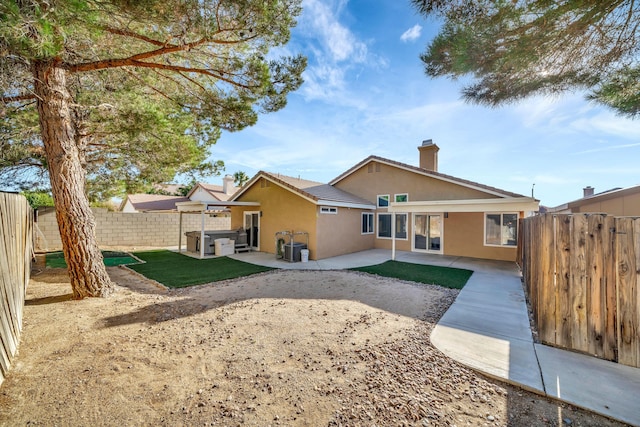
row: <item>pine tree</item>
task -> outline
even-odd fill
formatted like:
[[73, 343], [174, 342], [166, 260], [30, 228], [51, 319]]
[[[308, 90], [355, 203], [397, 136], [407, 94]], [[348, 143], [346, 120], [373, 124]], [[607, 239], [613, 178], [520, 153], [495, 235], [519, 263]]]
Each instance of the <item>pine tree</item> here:
[[432, 77], [447, 76], [453, 78], [470, 75], [474, 81], [463, 89], [464, 98], [473, 102], [493, 106], [516, 101], [535, 94], [557, 94], [574, 90], [586, 91], [588, 99], [606, 105], [622, 115], [635, 119], [640, 113], [640, 78], [639, 47], [640, 3], [616, 0], [514, 1], [507, 0], [493, 1], [486, 0], [472, 1], [412, 0], [415, 6], [424, 14], [437, 16], [444, 19], [444, 26], [421, 57], [427, 74]]
[[[235, 131], [254, 124], [259, 114], [277, 111], [285, 106], [287, 94], [302, 85], [301, 73], [306, 65], [305, 57], [275, 56], [272, 51], [287, 42], [300, 10], [300, 0], [3, 0], [0, 4], [0, 84], [2, 99], [0, 115], [7, 119], [0, 128], [0, 141], [3, 151], [0, 167], [10, 160], [40, 161], [48, 171], [66, 261], [75, 298], [107, 295], [112, 287], [95, 238], [95, 223], [87, 195], [87, 184], [108, 187], [138, 180], [167, 181], [166, 177], [183, 169], [216, 168], [215, 164], [206, 164], [203, 154], [222, 129]], [[176, 157], [182, 158], [177, 162], [167, 161]]]

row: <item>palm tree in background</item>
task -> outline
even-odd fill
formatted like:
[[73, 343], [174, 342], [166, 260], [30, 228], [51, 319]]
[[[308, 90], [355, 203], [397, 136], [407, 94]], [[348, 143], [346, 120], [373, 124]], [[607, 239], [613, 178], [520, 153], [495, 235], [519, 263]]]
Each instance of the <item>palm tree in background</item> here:
[[233, 174], [233, 176], [235, 185], [239, 187], [242, 187], [249, 179], [248, 175], [243, 171], [238, 171]]

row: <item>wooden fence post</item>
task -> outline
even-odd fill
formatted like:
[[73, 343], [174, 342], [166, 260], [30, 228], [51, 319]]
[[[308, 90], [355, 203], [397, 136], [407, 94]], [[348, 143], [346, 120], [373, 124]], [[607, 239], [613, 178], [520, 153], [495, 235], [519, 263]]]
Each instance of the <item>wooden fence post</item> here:
[[634, 246], [640, 239], [633, 235], [640, 234], [640, 229], [636, 230], [638, 219], [624, 218], [616, 218], [616, 261], [618, 292], [617, 297], [618, 351], [618, 362], [630, 366], [638, 366], [638, 348], [640, 344], [638, 314], [638, 269], [640, 262], [638, 251]]
[[616, 268], [616, 222], [614, 217], [605, 217], [603, 224], [603, 252], [602, 256], [604, 265], [603, 272], [604, 303], [605, 311], [603, 315], [605, 324], [603, 344], [604, 359], [618, 362], [617, 339], [618, 334], [617, 327], [617, 291]]

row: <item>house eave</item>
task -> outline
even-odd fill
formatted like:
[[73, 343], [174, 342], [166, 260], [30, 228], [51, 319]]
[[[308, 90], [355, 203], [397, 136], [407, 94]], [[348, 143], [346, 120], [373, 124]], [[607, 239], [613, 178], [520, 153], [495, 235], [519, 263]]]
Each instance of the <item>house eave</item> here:
[[388, 208], [388, 212], [401, 212], [405, 213], [414, 212], [501, 212], [509, 211], [518, 212], [530, 212], [539, 210], [539, 201], [528, 197], [520, 198], [473, 199], [453, 200], [418, 201], [404, 202], [391, 202]]
[[357, 209], [371, 210], [375, 210], [376, 208], [374, 205], [343, 202], [327, 200], [319, 200], [313, 203], [317, 205], [322, 206], [341, 207]]
[[227, 201], [218, 201], [216, 202], [180, 202], [176, 203], [176, 205], [178, 212], [203, 212], [212, 211], [211, 207], [217, 208], [219, 209], [213, 209], [213, 211], [218, 212], [227, 207], [238, 206], [260, 206], [260, 202], [249, 202]]

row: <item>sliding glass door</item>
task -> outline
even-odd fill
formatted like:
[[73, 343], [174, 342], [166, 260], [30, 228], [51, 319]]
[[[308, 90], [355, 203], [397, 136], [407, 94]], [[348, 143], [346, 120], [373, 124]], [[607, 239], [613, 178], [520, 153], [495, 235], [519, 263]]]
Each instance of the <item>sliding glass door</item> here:
[[413, 215], [413, 251], [420, 251], [438, 253], [442, 253], [442, 214], [423, 214], [419, 213]]

